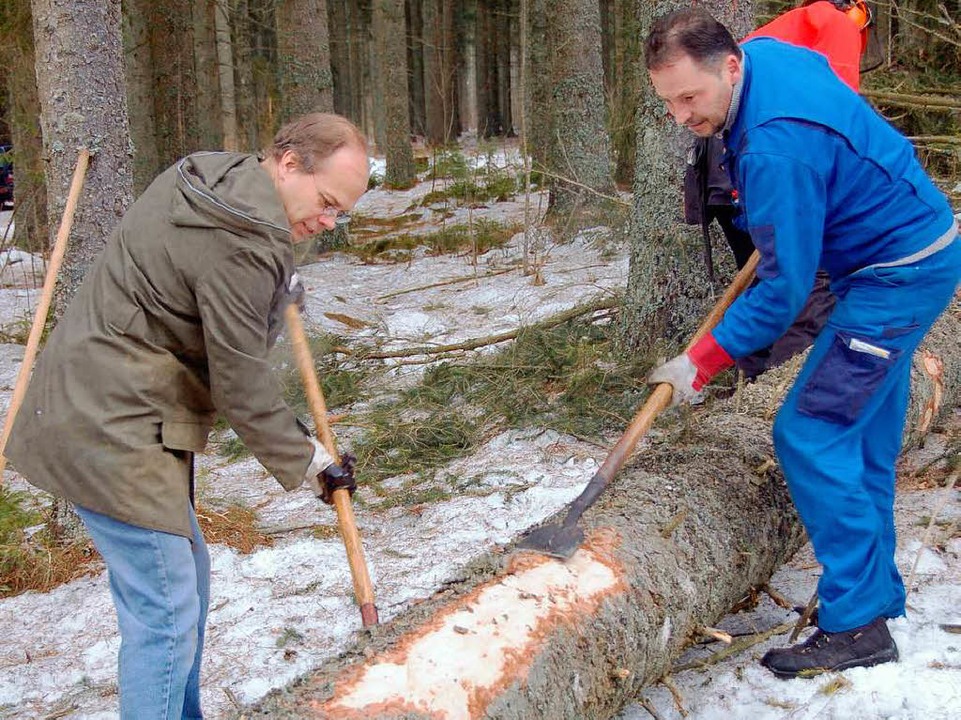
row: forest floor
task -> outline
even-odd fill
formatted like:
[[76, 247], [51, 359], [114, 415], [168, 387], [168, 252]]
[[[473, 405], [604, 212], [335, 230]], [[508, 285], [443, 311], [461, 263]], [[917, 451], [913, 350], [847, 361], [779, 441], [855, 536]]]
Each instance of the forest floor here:
[[[668, 684], [654, 684], [622, 712], [620, 720], [658, 718], [892, 718], [944, 720], [961, 715], [961, 639], [942, 628], [960, 623], [961, 552], [959, 491], [941, 487], [961, 423], [958, 408], [948, 422], [902, 460], [898, 502], [898, 562], [904, 577], [914, 576], [908, 616], [890, 624], [901, 651], [901, 662], [808, 680], [777, 681], [755, 662], [766, 649], [786, 643], [786, 636], [774, 637], [720, 661], [673, 674]], [[202, 677], [204, 709], [209, 720], [232, 717], [248, 703], [322, 665], [349, 645], [360, 625], [343, 548], [336, 535], [334, 514], [303, 488], [287, 494], [252, 457], [225, 452], [235, 441], [230, 430], [219, 430], [198, 463], [199, 503], [215, 513], [235, 505], [252, 509], [271, 542], [247, 552], [212, 541], [212, 594]], [[310, 333], [336, 336], [345, 346], [389, 353], [415, 346], [445, 346], [528, 326], [600, 296], [614, 298], [626, 285], [629, 248], [616, 231], [598, 227], [560, 244], [541, 234], [527, 259], [540, 270], [537, 283], [521, 272], [525, 250], [522, 232], [491, 248], [450, 251], [411, 243], [394, 257], [335, 251], [301, 267], [308, 294], [305, 316]], [[595, 471], [617, 434], [600, 441], [548, 428], [498, 430], [481, 438], [470, 453], [443, 463], [429, 473], [406, 472], [362, 485], [355, 497], [356, 513], [383, 623], [434, 592], [476, 558], [510, 542], [572, 501]], [[0, 718], [117, 718], [116, 654], [119, 640], [105, 573], [95, 565], [93, 573], [45, 593], [30, 592], [0, 600]], [[369, 191], [356, 209], [357, 222], [398, 234], [390, 219], [417, 211], [405, 233], [412, 235], [486, 219], [503, 224], [540, 216], [547, 198], [540, 192], [526, 208], [522, 195], [503, 202], [417, 206], [438, 184], [425, 181], [409, 192]], [[377, 374], [367, 376], [348, 407], [330, 406], [333, 413], [348, 415], [334, 427], [344, 448], [361, 441], [369, 429], [350, 422], [384, 398], [401, 397], [437, 358], [415, 355], [377, 360]], [[13, 255], [0, 272], [0, 328], [8, 338], [26, 335], [41, 276], [37, 259]], [[819, 569], [807, 545], [770, 580], [774, 593], [802, 606], [813, 592]], [[718, 620], [717, 627], [735, 636], [749, 636], [797, 617], [761, 592], [749, 609]], [[0, 344], [0, 406], [7, 407], [23, 355], [22, 343]], [[8, 487], [28, 493], [40, 507], [47, 503], [10, 467], [2, 480]], [[701, 661], [725, 646], [719, 642], [694, 646], [678, 663]], [[510, 152], [469, 155], [473, 168], [484, 162], [509, 164]], [[929, 517], [936, 512], [939, 521], [923, 545]], [[375, 362], [348, 357], [342, 362], [354, 368]], [[453, 350], [442, 356], [463, 358], [467, 353]]]

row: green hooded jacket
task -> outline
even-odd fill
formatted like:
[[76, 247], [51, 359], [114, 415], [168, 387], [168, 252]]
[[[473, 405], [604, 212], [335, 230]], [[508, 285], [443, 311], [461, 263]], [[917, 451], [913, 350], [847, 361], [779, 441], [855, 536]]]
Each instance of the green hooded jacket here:
[[253, 155], [215, 152], [189, 155], [159, 176], [123, 217], [44, 347], [4, 453], [31, 483], [80, 506], [137, 526], [188, 536], [192, 453], [202, 451], [217, 413], [222, 414], [246, 445], [287, 491], [301, 485], [314, 449], [283, 400], [280, 384], [269, 366], [268, 351], [279, 333], [294, 269], [290, 227], [271, 178]]

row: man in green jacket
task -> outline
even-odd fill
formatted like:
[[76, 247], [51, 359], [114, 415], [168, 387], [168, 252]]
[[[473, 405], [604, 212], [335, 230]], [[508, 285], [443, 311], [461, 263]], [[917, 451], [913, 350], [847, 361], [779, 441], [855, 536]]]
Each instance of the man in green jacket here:
[[354, 487], [351, 471], [334, 464], [322, 445], [302, 431], [271, 370], [267, 355], [281, 329], [284, 308], [303, 291], [294, 272], [293, 243], [334, 225], [338, 215], [351, 209], [366, 189], [368, 178], [367, 144], [361, 132], [346, 119], [330, 114], [309, 114], [281, 128], [265, 157], [221, 152], [194, 153], [162, 173], [126, 213], [45, 346], [8, 443], [5, 454], [33, 484], [73, 503], [106, 563], [121, 633], [119, 672], [121, 715], [123, 719], [201, 718], [199, 673], [209, 592], [209, 558], [192, 505], [193, 453], [203, 450], [214, 416], [222, 413], [244, 443], [288, 491], [307, 480], [316, 494], [326, 499], [335, 487]]

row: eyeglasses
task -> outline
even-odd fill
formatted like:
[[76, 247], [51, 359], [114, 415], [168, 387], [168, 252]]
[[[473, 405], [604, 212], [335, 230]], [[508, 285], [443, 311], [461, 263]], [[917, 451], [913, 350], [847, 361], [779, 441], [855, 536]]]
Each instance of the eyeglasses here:
[[339, 209], [317, 185], [317, 179], [315, 175], [311, 174], [319, 198], [323, 206], [319, 213], [321, 215], [329, 218], [333, 218], [336, 225], [344, 225], [350, 222], [350, 214]]

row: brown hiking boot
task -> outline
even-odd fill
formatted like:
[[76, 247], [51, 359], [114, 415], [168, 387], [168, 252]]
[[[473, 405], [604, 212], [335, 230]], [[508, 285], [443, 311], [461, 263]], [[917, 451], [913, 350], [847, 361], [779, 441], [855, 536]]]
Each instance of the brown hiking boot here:
[[761, 663], [781, 679], [812, 677], [828, 671], [838, 671], [856, 667], [866, 667], [897, 660], [899, 656], [897, 647], [887, 628], [885, 618], [881, 617], [868, 624], [851, 630], [832, 633], [818, 629], [804, 643], [787, 648], [770, 650], [761, 658]]

